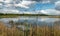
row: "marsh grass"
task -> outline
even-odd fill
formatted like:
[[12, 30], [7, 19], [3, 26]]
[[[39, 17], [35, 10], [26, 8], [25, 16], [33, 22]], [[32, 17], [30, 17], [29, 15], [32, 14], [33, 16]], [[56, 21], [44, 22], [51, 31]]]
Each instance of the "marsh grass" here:
[[60, 28], [57, 28], [60, 26], [56, 25], [58, 26], [53, 26], [52, 28], [48, 26], [41, 27], [39, 26], [35, 27], [34, 25], [34, 28], [31, 24], [30, 26], [30, 29], [28, 30], [23, 30], [21, 31], [20, 29], [16, 28], [16, 26], [11, 27], [13, 28], [9, 28], [2, 24], [5, 24], [1, 22], [0, 23], [0, 36], [60, 36]]

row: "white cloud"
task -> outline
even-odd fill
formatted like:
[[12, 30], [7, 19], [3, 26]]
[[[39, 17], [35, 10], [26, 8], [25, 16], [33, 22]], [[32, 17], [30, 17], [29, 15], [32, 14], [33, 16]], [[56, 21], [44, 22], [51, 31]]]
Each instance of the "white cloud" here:
[[53, 9], [51, 9], [41, 10], [37, 12], [38, 11], [33, 12], [35, 11], [28, 12], [27, 10], [27, 12], [23, 11], [21, 11], [14, 9], [0, 9], [0, 13], [8, 13], [19, 14], [43, 14], [54, 15], [60, 15], [60, 11]]
[[29, 8], [30, 7], [20, 4], [15, 4], [16, 8], [17, 7]]
[[21, 3], [17, 4], [15, 4], [15, 6], [20, 7], [29, 8], [28, 4], [29, 5], [33, 3], [35, 3], [35, 1], [22, 1]]
[[16, 14], [36, 14], [36, 13], [32, 11], [32, 12], [27, 11], [25, 12], [26, 11], [21, 11], [14, 9], [0, 9], [0, 13], [4, 13], [5, 14], [6, 13], [11, 14], [9, 13]]
[[[39, 13], [40, 14], [40, 13], [49, 14], [49, 15], [60, 15], [60, 11], [59, 11], [60, 10], [60, 1], [59, 0], [56, 0], [54, 1], [54, 0], [41, 0], [39, 2], [41, 1], [41, 3], [50, 3], [52, 2], [55, 3], [55, 5], [56, 7], [54, 8], [59, 9], [59, 10], [55, 10], [55, 9], [46, 9], [46, 10], [42, 10], [38, 12], [36, 11], [36, 12], [33, 12], [33, 11], [32, 12], [24, 12], [24, 13], [27, 13], [27, 14], [36, 14]], [[22, 0], [22, 1], [20, 0], [21, 2], [19, 2], [18, 4], [14, 3], [15, 0], [13, 1], [13, 0], [5, 0], [5, 1], [4, 0], [0, 0], [0, 2], [4, 2], [5, 5], [4, 5], [5, 7], [12, 7], [12, 6], [15, 6], [15, 7], [30, 8], [29, 5], [36, 3], [37, 0], [34, 1], [31, 0], [31, 1]], [[23, 12], [20, 12], [18, 10], [14, 10], [14, 9], [4, 9], [2, 11], [0, 10], [0, 12], [3, 12], [3, 13], [10, 13], [11, 12], [11, 13], [23, 13]], [[2, 5], [2, 3], [0, 3], [0, 5]], [[11, 4], [13, 2], [14, 4]], [[41, 12], [39, 13], [39, 12]], [[17, 1], [17, 0], [16, 1]], [[32, 6], [31, 6], [32, 7]]]
[[18, 10], [8, 9], [0, 9], [0, 13], [11, 13], [16, 14], [20, 12]]
[[34, 1], [22, 1], [22, 3], [20, 4], [24, 5], [28, 5], [36, 2]]
[[12, 7], [14, 5], [12, 4], [6, 4], [3, 6], [8, 7]]
[[13, 1], [11, 0], [5, 0], [4, 3], [7, 3], [5, 4], [10, 3]]
[[48, 9], [44, 10], [39, 11], [44, 14], [53, 15], [60, 15], [60, 11], [53, 9]]
[[5, 0], [0, 0], [0, 2], [3, 2]]
[[[29, 8], [29, 6], [28, 5], [30, 5], [36, 2], [35, 1], [24, 1], [24, 0], [20, 1], [17, 5], [16, 0], [5, 0], [5, 1], [3, 1], [4, 4], [5, 4], [5, 6], [9, 7], [8, 6], [22, 7], [22, 8]], [[2, 2], [2, 1], [1, 2]], [[13, 3], [13, 4], [12, 4]]]
[[56, 1], [58, 2], [55, 2], [55, 5], [60, 5], [60, 1]]
[[1, 6], [3, 4], [1, 3], [0, 3]]
[[56, 1], [58, 2], [55, 2], [55, 9], [60, 11], [60, 1]]
[[50, 0], [46, 0], [48, 1], [43, 1], [40, 3], [50, 3]]
[[45, 14], [47, 14], [49, 13], [44, 11], [46, 10], [43, 10], [39, 11]]

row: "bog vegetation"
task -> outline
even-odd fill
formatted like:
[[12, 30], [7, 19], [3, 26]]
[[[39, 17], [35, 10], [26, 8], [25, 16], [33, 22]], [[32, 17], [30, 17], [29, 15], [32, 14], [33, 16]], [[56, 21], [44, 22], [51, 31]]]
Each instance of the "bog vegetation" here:
[[[60, 26], [56, 24], [58, 24], [56, 21], [55, 24], [53, 27], [46, 26], [40, 27], [42, 26], [32, 26], [32, 25], [31, 23], [28, 27], [28, 24], [27, 23], [23, 24], [25, 26], [27, 27], [23, 29], [21, 28], [17, 28], [17, 25], [16, 24], [20, 25], [17, 23], [13, 23], [13, 21], [8, 22], [12, 25], [10, 28], [4, 25], [4, 23], [0, 22], [0, 36], [60, 36]], [[20, 23], [21, 25], [22, 25], [22, 23]], [[29, 29], [27, 28], [29, 27]], [[59, 24], [60, 24], [60, 23], [59, 22]]]
[[22, 16], [37, 16], [44, 17], [55, 18], [60, 18], [60, 15], [53, 15], [41, 14], [9, 14], [5, 13], [7, 14], [0, 13], [0, 18], [12, 18]]

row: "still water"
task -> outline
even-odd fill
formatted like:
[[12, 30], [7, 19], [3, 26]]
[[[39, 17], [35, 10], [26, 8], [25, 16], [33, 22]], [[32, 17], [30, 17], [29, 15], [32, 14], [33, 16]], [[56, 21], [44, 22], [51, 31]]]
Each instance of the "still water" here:
[[59, 21], [60, 21], [60, 18], [54, 18], [42, 17], [36, 17], [30, 16], [32, 17], [26, 16], [19, 16], [21, 17], [13, 18], [0, 18], [0, 21], [4, 23], [6, 24], [4, 25], [10, 25], [6, 23], [8, 23], [8, 22], [12, 20], [12, 21], [17, 22], [27, 22], [28, 23], [41, 25], [41, 26], [46, 24], [51, 25], [55, 24], [53, 23]]

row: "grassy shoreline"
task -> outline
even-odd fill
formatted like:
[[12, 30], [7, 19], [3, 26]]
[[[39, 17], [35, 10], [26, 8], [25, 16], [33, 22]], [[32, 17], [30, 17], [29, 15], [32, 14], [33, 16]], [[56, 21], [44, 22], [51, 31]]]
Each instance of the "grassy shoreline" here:
[[54, 18], [60, 18], [60, 16], [54, 15], [56, 16], [52, 15], [42, 15], [36, 14], [38, 15], [34, 14], [0, 14], [0, 18], [15, 18], [21, 16], [30, 16], [28, 17], [34, 16], [35, 18], [35, 16], [39, 17], [43, 17]]
[[[30, 29], [28, 30], [24, 30], [23, 32], [23, 29], [20, 29], [16, 28], [16, 25], [10, 28], [8, 28], [8, 27], [3, 24], [5, 23], [0, 22], [0, 36], [60, 36], [60, 28], [59, 27], [60, 25], [59, 25], [55, 23], [57, 25], [55, 25], [51, 28], [48, 26], [43, 26], [45, 27], [38, 26], [36, 27], [37, 26], [33, 27], [32, 25], [30, 25]], [[21, 32], [21, 30], [22, 30], [22, 31]]]

